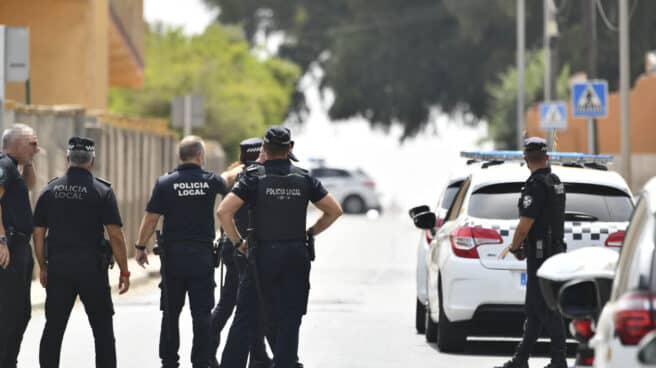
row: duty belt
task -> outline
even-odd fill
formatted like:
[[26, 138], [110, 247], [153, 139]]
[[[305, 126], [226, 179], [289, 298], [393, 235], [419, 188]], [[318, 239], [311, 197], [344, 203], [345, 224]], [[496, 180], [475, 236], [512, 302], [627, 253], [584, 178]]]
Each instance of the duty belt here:
[[30, 237], [26, 234], [21, 232], [15, 231], [14, 227], [9, 227], [6, 234], [8, 241], [12, 243], [19, 244], [28, 244], [30, 240]]

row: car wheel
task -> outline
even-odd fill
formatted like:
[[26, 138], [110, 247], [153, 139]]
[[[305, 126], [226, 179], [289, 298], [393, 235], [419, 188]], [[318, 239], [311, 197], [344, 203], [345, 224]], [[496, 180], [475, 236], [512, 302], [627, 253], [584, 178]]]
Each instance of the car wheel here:
[[430, 308], [426, 308], [424, 321], [425, 323], [425, 338], [427, 342], [432, 343], [436, 343], [438, 336], [438, 324], [433, 321], [430, 315]]
[[444, 312], [441, 280], [440, 279], [438, 285], [439, 303], [439, 323], [437, 331], [437, 346], [439, 351], [449, 353], [461, 352], [464, 351], [467, 335], [467, 322], [450, 322]]
[[350, 195], [343, 200], [342, 206], [345, 213], [356, 214], [362, 213], [366, 212], [366, 207], [363, 199], [356, 195]]
[[426, 323], [425, 319], [426, 313], [426, 309], [424, 305], [418, 300], [416, 300], [416, 327], [417, 333], [421, 334], [425, 333], [426, 327]]

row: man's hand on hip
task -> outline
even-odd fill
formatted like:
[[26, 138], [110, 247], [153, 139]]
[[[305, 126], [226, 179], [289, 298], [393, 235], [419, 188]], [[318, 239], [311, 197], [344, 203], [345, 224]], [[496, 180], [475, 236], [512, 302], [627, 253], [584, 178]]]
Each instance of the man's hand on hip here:
[[1, 266], [4, 270], [5, 269], [9, 266], [10, 260], [10, 253], [7, 244], [4, 244], [0, 243], [0, 268]]

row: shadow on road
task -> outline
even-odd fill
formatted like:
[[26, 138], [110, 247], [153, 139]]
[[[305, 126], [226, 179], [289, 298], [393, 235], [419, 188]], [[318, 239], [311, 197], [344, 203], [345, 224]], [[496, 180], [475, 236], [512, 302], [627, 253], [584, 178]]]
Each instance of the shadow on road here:
[[[464, 352], [455, 354], [454, 355], [487, 356], [509, 357], [513, 355], [519, 340], [515, 341], [501, 341], [489, 339], [481, 340], [468, 340]], [[539, 342], [535, 347], [532, 356], [537, 357], [549, 357], [549, 342]], [[577, 345], [573, 343], [568, 343], [568, 357], [575, 357]], [[435, 350], [438, 351], [437, 345], [432, 343], [428, 345]]]

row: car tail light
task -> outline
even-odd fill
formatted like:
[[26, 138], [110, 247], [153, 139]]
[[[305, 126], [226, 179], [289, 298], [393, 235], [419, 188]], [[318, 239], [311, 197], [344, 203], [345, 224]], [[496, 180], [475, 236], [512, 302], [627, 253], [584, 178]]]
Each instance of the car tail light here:
[[577, 368], [579, 366], [593, 366], [594, 364], [594, 355], [590, 355], [592, 356], [581, 357], [577, 360], [576, 364]]
[[464, 258], [479, 258], [477, 247], [482, 245], [491, 244], [501, 244], [503, 241], [499, 233], [495, 230], [478, 227], [472, 227], [464, 226], [456, 229], [451, 235], [451, 244], [455, 255]]
[[592, 338], [594, 334], [592, 330], [592, 321], [587, 319], [583, 320], [575, 320], [571, 322], [571, 325], [574, 333], [588, 340]]
[[625, 232], [623, 231], [620, 231], [610, 234], [605, 242], [605, 246], [607, 247], [616, 248], [621, 248], [623, 243]]
[[372, 190], [376, 190], [375, 189], [376, 186], [374, 181], [369, 179], [363, 182], [363, 185]]
[[646, 292], [635, 292], [624, 295], [618, 302], [618, 306], [614, 317], [615, 329], [616, 333], [623, 345], [637, 345], [643, 337], [654, 329], [654, 324], [652, 319], [650, 302], [651, 294]]

